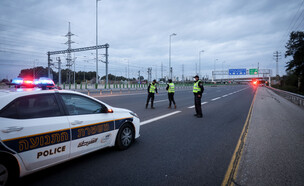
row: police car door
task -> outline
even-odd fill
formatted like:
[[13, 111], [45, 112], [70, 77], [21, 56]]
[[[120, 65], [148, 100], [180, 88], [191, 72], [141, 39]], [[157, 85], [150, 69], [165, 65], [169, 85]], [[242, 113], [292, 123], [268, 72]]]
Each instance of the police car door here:
[[86, 96], [75, 94], [60, 93], [62, 99], [66, 107], [66, 111], [69, 113], [68, 119], [70, 123], [72, 135], [71, 148], [71, 155], [72, 157], [87, 153], [103, 147], [108, 146], [113, 138], [114, 124], [113, 118], [113, 114], [108, 112], [107, 108], [102, 104]]
[[59, 103], [54, 94], [51, 94], [39, 94], [21, 97], [18, 98], [2, 109], [0, 115], [1, 119], [0, 132], [0, 136], [7, 151], [18, 154], [21, 158], [27, 170], [31, 170], [58, 162], [67, 159], [69, 156], [70, 142], [70, 130], [67, 118], [64, 114], [63, 109], [59, 107]]

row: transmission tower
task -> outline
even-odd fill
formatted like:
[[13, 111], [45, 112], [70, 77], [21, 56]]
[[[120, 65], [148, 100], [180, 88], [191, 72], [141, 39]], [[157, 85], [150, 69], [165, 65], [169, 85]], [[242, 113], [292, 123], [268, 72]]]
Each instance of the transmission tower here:
[[276, 76], [279, 76], [278, 67], [278, 59], [281, 59], [281, 52], [276, 51], [276, 53], [275, 51], [273, 55], [276, 61]]
[[155, 78], [157, 81], [157, 64], [155, 67]]
[[68, 69], [68, 83], [72, 82], [71, 81], [71, 71], [72, 61], [71, 52], [70, 50], [72, 49], [71, 46], [72, 43], [76, 43], [75, 42], [71, 40], [71, 36], [75, 35], [72, 33], [71, 32], [70, 23], [69, 21], [68, 33], [64, 36], [68, 38], [68, 41], [64, 44], [68, 45], [68, 49], [67, 56], [66, 61], [67, 59], [67, 65], [66, 65]]
[[161, 77], [163, 80], [163, 63], [161, 63]]
[[182, 64], [182, 80], [184, 83], [184, 64]]
[[139, 83], [140, 85], [141, 83], [140, 70], [138, 71]]
[[148, 82], [151, 82], [152, 76], [152, 67], [148, 68], [147, 72], [148, 74]]

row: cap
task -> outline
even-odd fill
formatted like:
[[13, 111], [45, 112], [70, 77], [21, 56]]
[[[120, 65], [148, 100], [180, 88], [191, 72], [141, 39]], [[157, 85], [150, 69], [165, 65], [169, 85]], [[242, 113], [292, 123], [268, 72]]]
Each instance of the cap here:
[[192, 78], [199, 78], [199, 76], [197, 75]]

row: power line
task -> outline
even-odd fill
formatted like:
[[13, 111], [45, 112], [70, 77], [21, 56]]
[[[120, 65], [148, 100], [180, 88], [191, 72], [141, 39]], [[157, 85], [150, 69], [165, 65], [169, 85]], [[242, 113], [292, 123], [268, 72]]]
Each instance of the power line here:
[[[297, 20], [296, 20], [291, 28], [291, 30], [293, 30], [297, 23], [300, 18], [302, 17], [303, 20], [302, 14], [304, 13], [304, 8], [301, 13], [298, 17]], [[303, 0], [301, 5], [300, 8], [302, 7], [304, 0]]]
[[286, 30], [282, 36], [282, 38], [280, 40], [279, 45], [286, 40], [288, 40], [289, 34], [292, 30], [293, 30], [294, 26], [303, 13], [304, 9], [302, 12], [298, 17], [297, 19], [296, 17], [298, 14], [303, 5], [304, 1], [304, 0], [302, 0], [302, 1], [297, 11], [292, 18], [291, 17], [290, 23]]

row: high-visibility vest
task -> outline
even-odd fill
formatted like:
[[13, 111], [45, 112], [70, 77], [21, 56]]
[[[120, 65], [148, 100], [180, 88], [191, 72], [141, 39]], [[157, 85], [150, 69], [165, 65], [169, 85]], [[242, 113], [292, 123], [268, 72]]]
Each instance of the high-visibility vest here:
[[151, 93], [155, 93], [156, 86], [151, 83], [150, 86], [149, 92]]
[[175, 91], [175, 87], [174, 83], [169, 83], [168, 93], [174, 93]]
[[193, 93], [197, 93], [201, 91], [201, 88], [199, 86], [200, 80], [198, 80], [198, 81], [194, 83], [193, 89]]

